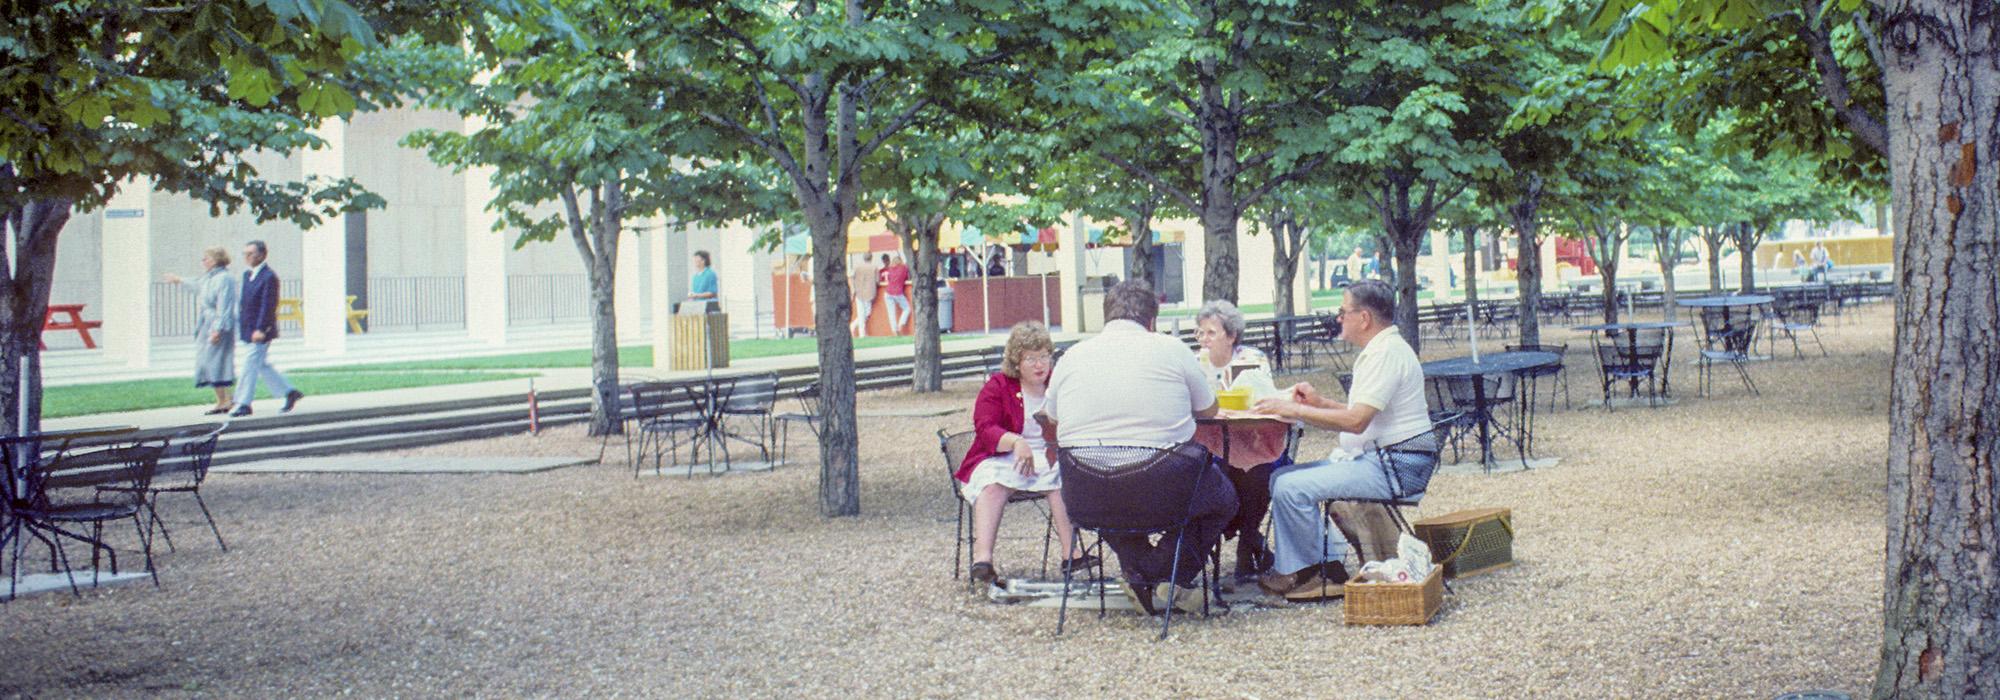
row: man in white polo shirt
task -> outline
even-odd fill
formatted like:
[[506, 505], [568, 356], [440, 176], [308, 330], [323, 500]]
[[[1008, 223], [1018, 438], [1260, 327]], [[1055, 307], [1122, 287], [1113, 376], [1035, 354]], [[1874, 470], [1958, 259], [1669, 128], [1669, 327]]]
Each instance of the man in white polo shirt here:
[[1339, 595], [1348, 576], [1343, 563], [1349, 545], [1323, 524], [1320, 503], [1330, 500], [1391, 498], [1391, 490], [1376, 446], [1395, 446], [1388, 456], [1404, 483], [1424, 483], [1436, 465], [1438, 447], [1428, 433], [1431, 426], [1424, 396], [1424, 376], [1419, 358], [1393, 325], [1394, 295], [1386, 283], [1370, 280], [1348, 287], [1341, 308], [1342, 336], [1362, 349], [1353, 366], [1353, 382], [1346, 403], [1329, 400], [1304, 381], [1294, 386], [1291, 398], [1261, 400], [1256, 410], [1339, 432], [1339, 446], [1328, 459], [1280, 468], [1272, 476], [1273, 572], [1258, 582], [1269, 593], [1294, 597], [1327, 597]]
[[[1128, 445], [1149, 447], [1189, 443], [1196, 431], [1196, 419], [1214, 416], [1218, 401], [1206, 375], [1181, 340], [1153, 332], [1159, 301], [1148, 283], [1134, 280], [1117, 284], [1106, 294], [1104, 331], [1066, 350], [1053, 372], [1042, 412], [1054, 430], [1045, 431], [1052, 442], [1067, 446]], [[1192, 589], [1207, 555], [1236, 511], [1237, 499], [1229, 480], [1210, 463], [1195, 495], [1185, 536], [1181, 538], [1178, 589], [1168, 595], [1177, 600]], [[1154, 586], [1169, 583], [1175, 552], [1172, 537], [1163, 538], [1158, 546], [1139, 535], [1108, 535], [1105, 540], [1117, 554], [1128, 583], [1126, 589], [1150, 612], [1154, 612]], [[1143, 500], [1148, 494], [1134, 493], [1129, 497]]]

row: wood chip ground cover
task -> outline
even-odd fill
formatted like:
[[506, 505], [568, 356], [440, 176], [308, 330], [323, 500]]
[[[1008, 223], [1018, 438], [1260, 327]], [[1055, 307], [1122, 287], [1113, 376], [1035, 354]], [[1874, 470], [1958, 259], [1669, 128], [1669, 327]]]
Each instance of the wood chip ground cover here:
[[[1439, 476], [1419, 515], [1504, 505], [1516, 513], [1518, 567], [1462, 581], [1439, 619], [1425, 628], [1346, 628], [1338, 604], [1177, 621], [1173, 640], [1155, 644], [1152, 620], [1084, 613], [1057, 639], [1054, 610], [989, 604], [950, 578], [953, 510], [933, 432], [967, 428], [968, 416], [862, 418], [863, 515], [829, 522], [817, 515], [814, 446], [795, 432], [791, 465], [738, 478], [634, 479], [616, 437], [603, 464], [521, 475], [216, 475], [206, 491], [232, 549], [220, 554], [189, 503], [168, 502], [178, 552], [160, 554], [162, 589], [131, 585], [84, 595], [43, 595], [0, 606], [0, 696], [413, 696], [954, 697], [958, 696], [1285, 697], [1305, 693], [1376, 697], [1767, 697], [1808, 687], [1864, 692], [1872, 678], [1879, 638], [1890, 315], [1885, 304], [1837, 320], [1822, 331], [1832, 358], [1765, 362], [1751, 368], [1764, 396], [1750, 397], [1729, 373], [1718, 376], [1714, 397], [1695, 398], [1691, 342], [1681, 342], [1674, 375], [1682, 400], [1667, 408], [1543, 412], [1536, 447], [1562, 464], [1524, 474]], [[595, 456], [599, 442], [572, 428], [397, 453], [442, 456]], [[1030, 507], [1009, 511], [998, 564], [1015, 572], [1039, 559], [1042, 522]], [[863, 411], [911, 412], [969, 405], [978, 384], [955, 381], [944, 394], [864, 393]], [[1595, 395], [1585, 337], [1556, 330], [1550, 340], [1567, 340], [1576, 399]], [[1322, 455], [1332, 438], [1318, 433], [1300, 451]], [[1431, 358], [1464, 351], [1429, 347]], [[1309, 377], [1332, 390], [1330, 374]]]

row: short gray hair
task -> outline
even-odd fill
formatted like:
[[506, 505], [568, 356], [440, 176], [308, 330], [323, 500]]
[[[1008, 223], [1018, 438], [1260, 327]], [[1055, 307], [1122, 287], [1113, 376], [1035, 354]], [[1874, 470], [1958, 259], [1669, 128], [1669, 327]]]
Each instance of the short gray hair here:
[[1214, 300], [1206, 303], [1199, 311], [1196, 318], [1197, 322], [1211, 319], [1217, 322], [1233, 340], [1240, 340], [1246, 325], [1245, 316], [1235, 305], [1226, 300]]
[[1156, 320], [1158, 313], [1158, 299], [1150, 285], [1145, 280], [1127, 280], [1117, 284], [1106, 293], [1104, 303], [1104, 317], [1106, 321], [1125, 320], [1136, 322], [1143, 326], [1149, 326]]
[[1353, 307], [1371, 312], [1382, 325], [1387, 326], [1395, 324], [1395, 294], [1388, 284], [1379, 280], [1366, 280], [1352, 285], [1345, 290], [1345, 297], [1353, 301]]

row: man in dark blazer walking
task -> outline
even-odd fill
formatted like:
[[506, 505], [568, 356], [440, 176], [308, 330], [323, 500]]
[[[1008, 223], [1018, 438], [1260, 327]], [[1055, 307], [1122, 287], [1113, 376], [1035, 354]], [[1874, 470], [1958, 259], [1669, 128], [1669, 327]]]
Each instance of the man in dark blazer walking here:
[[265, 265], [267, 250], [264, 241], [254, 240], [247, 243], [243, 252], [243, 259], [248, 266], [241, 289], [239, 331], [241, 340], [247, 344], [242, 371], [240, 375], [241, 387], [237, 394], [237, 405], [231, 416], [236, 417], [252, 415], [251, 405], [260, 378], [268, 381], [271, 394], [286, 399], [281, 412], [290, 412], [304, 395], [286, 381], [285, 377], [269, 364], [267, 354], [270, 342], [278, 338], [277, 313], [280, 284], [277, 274]]

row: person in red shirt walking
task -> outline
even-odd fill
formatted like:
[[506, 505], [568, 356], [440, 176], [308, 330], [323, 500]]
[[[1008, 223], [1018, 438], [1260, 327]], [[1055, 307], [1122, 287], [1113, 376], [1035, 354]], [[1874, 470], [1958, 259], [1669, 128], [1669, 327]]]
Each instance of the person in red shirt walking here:
[[891, 326], [891, 334], [901, 335], [913, 311], [907, 295], [910, 271], [901, 257], [884, 254], [881, 274]]

